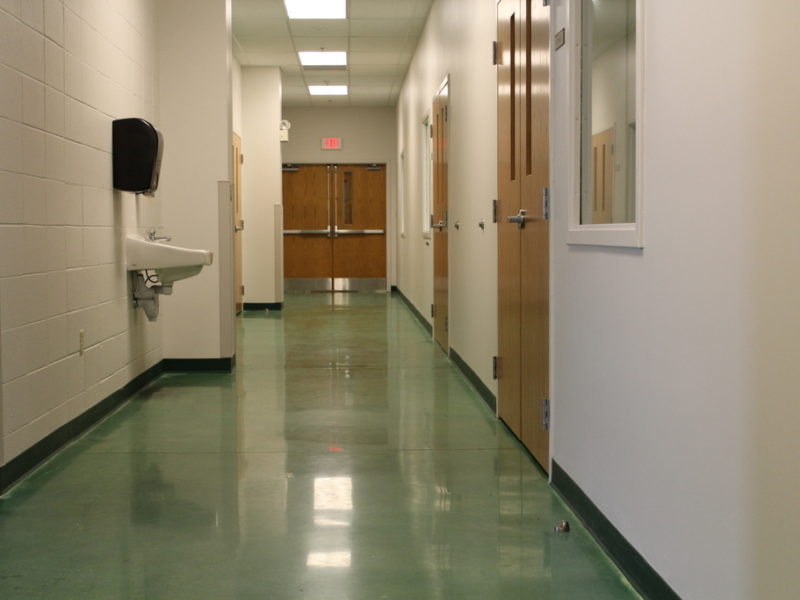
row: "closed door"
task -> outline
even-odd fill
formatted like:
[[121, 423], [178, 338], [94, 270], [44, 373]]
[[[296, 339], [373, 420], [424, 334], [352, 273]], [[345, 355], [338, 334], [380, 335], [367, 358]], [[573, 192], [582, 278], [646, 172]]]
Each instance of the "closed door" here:
[[433, 208], [432, 221], [434, 266], [433, 264], [434, 281], [433, 334], [435, 340], [446, 353], [449, 349], [449, 279], [448, 254], [448, 86], [446, 82], [435, 98], [433, 106], [433, 125], [432, 129], [433, 141]]
[[283, 171], [284, 225], [284, 274], [286, 291], [359, 291], [386, 290], [386, 204], [385, 200], [386, 176], [385, 165], [367, 165], [285, 165]]
[[549, 130], [549, 9], [536, 0], [501, 0], [498, 6], [498, 31], [500, 64], [498, 71], [498, 192], [500, 222], [498, 255], [499, 295], [499, 388], [498, 413], [545, 470], [549, 469]]
[[613, 203], [614, 149], [614, 129], [611, 128], [592, 136], [592, 224], [613, 223], [612, 208]]
[[242, 254], [242, 235], [244, 224], [242, 216], [241, 171], [242, 160], [241, 145], [241, 140], [238, 135], [232, 134], [232, 151], [234, 198], [234, 256], [235, 260], [234, 287], [235, 308], [236, 314], [242, 313], [243, 305], [244, 287], [243, 283]]

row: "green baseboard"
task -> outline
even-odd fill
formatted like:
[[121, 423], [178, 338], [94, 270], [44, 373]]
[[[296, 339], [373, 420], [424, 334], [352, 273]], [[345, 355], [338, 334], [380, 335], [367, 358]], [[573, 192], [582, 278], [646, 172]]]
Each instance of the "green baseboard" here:
[[138, 375], [124, 386], [83, 413], [57, 429], [0, 468], [0, 493], [4, 493], [23, 477], [55, 453], [86, 431], [129, 399], [137, 392], [156, 379], [164, 372], [163, 361]]
[[419, 322], [427, 331], [430, 336], [433, 333], [432, 324], [428, 322], [425, 318], [413, 304], [402, 292], [397, 286], [392, 286], [391, 291], [392, 295], [397, 295], [411, 311]]
[[248, 311], [279, 311], [283, 309], [283, 302], [278, 302], [276, 303], [243, 303], [243, 310]]
[[648, 600], [681, 600], [666, 582], [616, 528], [566, 472], [553, 459], [552, 464], [552, 485], [581, 520], [590, 532], [641, 595]]
[[449, 351], [450, 357], [452, 361], [461, 371], [470, 382], [489, 407], [493, 413], [496, 413], [497, 407], [497, 401], [496, 397], [475, 372], [470, 367], [455, 350], [451, 347]]
[[162, 360], [164, 372], [196, 372], [201, 371], [228, 372], [232, 371], [236, 363], [235, 356], [231, 357], [219, 358], [187, 359], [189, 358], [170, 358]]

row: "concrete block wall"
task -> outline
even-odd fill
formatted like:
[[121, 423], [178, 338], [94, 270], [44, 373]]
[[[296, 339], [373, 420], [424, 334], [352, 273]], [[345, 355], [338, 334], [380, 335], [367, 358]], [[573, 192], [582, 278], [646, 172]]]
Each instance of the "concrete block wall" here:
[[156, 122], [156, 54], [155, 3], [151, 0], [0, 0], [0, 381], [0, 465], [7, 463], [45, 436], [100, 401], [161, 359], [161, 335], [159, 323], [148, 323], [142, 313], [131, 306], [124, 263], [123, 241], [125, 234], [160, 224], [158, 201], [112, 191], [111, 123], [114, 118], [136, 116]]

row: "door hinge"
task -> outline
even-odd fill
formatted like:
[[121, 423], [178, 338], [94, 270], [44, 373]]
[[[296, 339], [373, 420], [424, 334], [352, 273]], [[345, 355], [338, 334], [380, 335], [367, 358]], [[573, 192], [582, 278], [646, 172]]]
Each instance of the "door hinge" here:
[[549, 431], [550, 427], [550, 402], [548, 398], [544, 398], [542, 401], [542, 427], [544, 431]]
[[550, 6], [550, 0], [543, 0], [543, 6], [546, 7]]
[[444, 331], [447, 332], [449, 331], [449, 316], [445, 316], [444, 323]]
[[498, 357], [493, 355], [492, 360], [492, 378], [495, 380], [499, 379], [498, 378]]
[[499, 65], [498, 64], [498, 42], [493, 40], [492, 45], [492, 64], [495, 66]]
[[244, 162], [244, 154], [240, 154], [240, 164], [243, 164]]
[[550, 191], [548, 187], [542, 188], [542, 218], [546, 220], [550, 220]]
[[244, 296], [245, 294], [245, 286], [243, 285], [241, 285], [241, 295]]
[[492, 202], [492, 222], [494, 223], [498, 223], [498, 214], [499, 210], [498, 201], [497, 199], [493, 199]]
[[434, 318], [435, 318], [435, 304], [431, 304], [431, 317]]
[[444, 121], [447, 122], [448, 120], [448, 107], [446, 104], [443, 108], [444, 114]]

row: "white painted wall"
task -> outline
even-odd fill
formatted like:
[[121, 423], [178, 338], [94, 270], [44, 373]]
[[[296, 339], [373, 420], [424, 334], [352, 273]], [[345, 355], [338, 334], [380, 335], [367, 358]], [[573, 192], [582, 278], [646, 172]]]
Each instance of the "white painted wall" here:
[[[578, 179], [568, 130], [572, 114], [566, 65], [572, 45], [554, 53], [553, 125], [552, 320], [553, 352], [553, 457], [683, 599], [787, 599], [796, 597], [796, 563], [800, 552], [800, 480], [797, 476], [800, 372], [800, 286], [794, 272], [800, 249], [795, 223], [800, 222], [800, 204], [797, 200], [800, 115], [796, 108], [800, 79], [795, 63], [800, 6], [794, 3], [759, 5], [713, 0], [694, 5], [690, 15], [675, 2], [645, 3], [644, 190], [644, 250], [566, 246], [566, 207]], [[553, 3], [553, 31], [567, 26], [568, 2]]]
[[[492, 224], [491, 202], [496, 196], [497, 177], [496, 70], [491, 63], [491, 43], [496, 37], [496, 4], [483, 0], [437, 0], [434, 4], [402, 90], [398, 107], [398, 133], [397, 154], [405, 151], [405, 214], [406, 238], [398, 240], [398, 286], [423, 315], [428, 315], [433, 296], [432, 249], [423, 237], [421, 210], [424, 154], [423, 121], [430, 112], [433, 100], [446, 76], [450, 75], [449, 147], [450, 293], [450, 344], [495, 394], [497, 389], [491, 373], [491, 359], [497, 350], [497, 246], [496, 225]], [[480, 219], [487, 221], [485, 231], [477, 227]], [[451, 225], [461, 221], [460, 231]]]
[[[284, 107], [282, 116], [291, 122], [290, 141], [281, 144], [283, 163], [334, 164], [357, 163], [385, 163], [387, 167], [387, 190], [388, 257], [387, 285], [394, 285], [396, 281], [395, 253], [396, 241], [396, 199], [398, 158], [395, 108], [373, 107], [315, 107], [311, 108], [297, 107]], [[322, 151], [321, 146], [322, 137], [342, 137], [342, 151]]]
[[282, 205], [281, 151], [279, 137], [279, 124], [281, 120], [281, 88], [280, 69], [276, 67], [244, 67], [242, 71], [243, 125], [242, 150], [245, 158], [242, 168], [242, 206], [245, 229], [243, 233], [243, 283], [245, 287], [244, 303], [275, 303], [283, 301], [282, 285], [275, 285], [283, 270], [282, 257], [276, 250], [276, 241], [282, 237], [282, 223], [276, 223], [275, 206]]
[[[165, 358], [217, 358], [233, 356], [233, 309], [233, 286], [229, 270], [232, 251], [232, 234], [225, 218], [221, 217], [218, 181], [231, 181], [231, 140], [232, 122], [230, 0], [162, 0], [157, 3], [159, 58], [159, 122], [165, 143], [160, 186], [164, 229], [175, 245], [212, 250], [216, 260], [195, 277], [177, 282], [172, 296], [162, 297], [160, 319], [163, 323]], [[191, 26], [187, 26], [187, 15], [191, 15]]]
[[242, 137], [242, 67], [235, 58], [232, 61], [231, 75], [232, 79], [232, 128], [234, 133]]
[[[131, 307], [122, 247], [124, 235], [158, 223], [161, 198], [137, 202], [133, 195], [112, 191], [111, 119], [139, 116], [157, 123], [155, 88], [156, 52], [155, 8], [152, 0], [94, 2], [26, 0], [0, 3], [0, 367], [2, 382], [0, 401], [0, 464], [6, 463], [62, 425], [103, 399], [161, 360], [161, 324], [148, 322], [142, 312]], [[79, 330], [85, 330], [85, 353], [79, 354]]]

